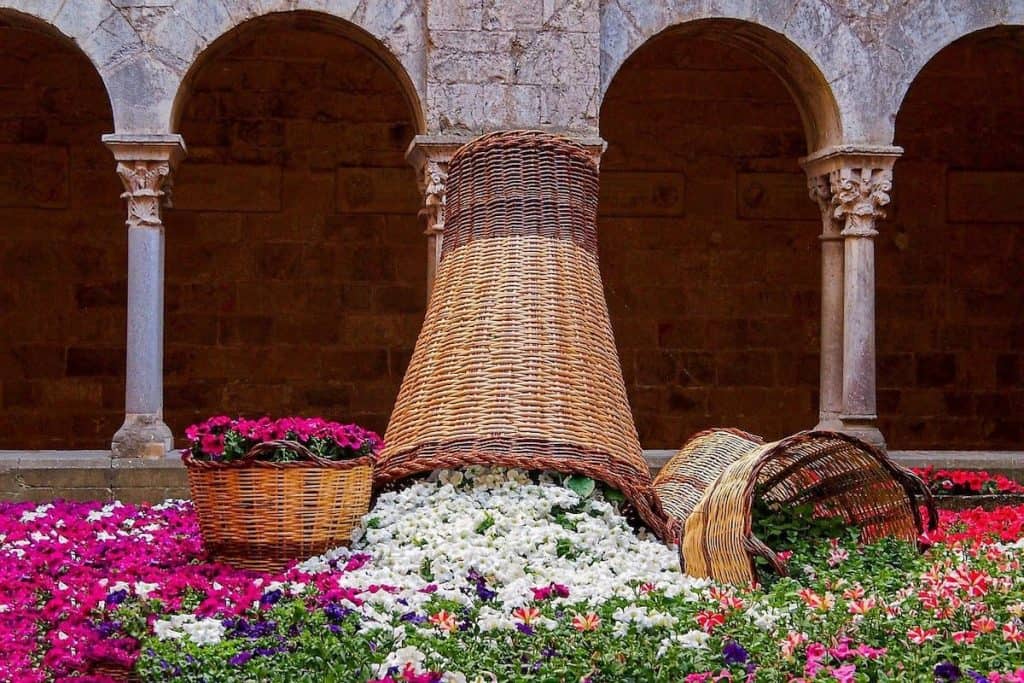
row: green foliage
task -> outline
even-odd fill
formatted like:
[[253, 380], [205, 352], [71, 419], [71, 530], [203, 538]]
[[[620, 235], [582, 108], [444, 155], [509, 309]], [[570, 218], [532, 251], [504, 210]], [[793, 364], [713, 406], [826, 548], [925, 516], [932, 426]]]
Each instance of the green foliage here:
[[595, 492], [596, 484], [592, 478], [575, 475], [571, 475], [564, 480], [564, 485], [568, 488], [573, 491], [583, 499], [590, 497]]
[[484, 519], [479, 523], [475, 529], [476, 533], [480, 534], [484, 534], [487, 530], [494, 526], [495, 520], [493, 516], [489, 513], [485, 513]]

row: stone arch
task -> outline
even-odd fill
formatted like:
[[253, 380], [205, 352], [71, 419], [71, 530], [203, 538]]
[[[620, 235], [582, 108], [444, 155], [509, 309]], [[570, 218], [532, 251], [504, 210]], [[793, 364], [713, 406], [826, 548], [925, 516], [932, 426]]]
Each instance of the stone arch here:
[[1017, 124], [1024, 113], [1024, 94], [1019, 87], [992, 86], [999, 83], [1017, 84], [1024, 69], [1024, 26], [1001, 26], [968, 33], [936, 52], [909, 86], [895, 123], [895, 142], [906, 150], [894, 168], [897, 190], [893, 196], [892, 217], [878, 236], [878, 392], [881, 427], [891, 447], [901, 449], [1019, 449], [1024, 438], [1024, 329], [1019, 316], [1024, 304], [1024, 208], [1015, 189], [1024, 178], [1024, 133]]
[[[655, 18], [643, 13], [647, 21], [639, 32], [636, 28], [636, 17], [631, 17], [630, 29], [613, 25], [612, 18], [622, 16], [622, 7], [628, 0], [620, 0], [608, 4], [602, 14], [604, 43], [613, 43], [615, 54], [606, 49], [602, 54], [602, 97], [606, 94], [615, 76], [629, 58], [650, 41], [671, 33], [715, 40], [748, 52], [754, 56], [778, 77], [799, 108], [809, 152], [842, 142], [844, 133], [840, 108], [827, 77], [810, 53], [795, 42], [795, 36], [757, 22], [755, 18], [745, 18], [741, 12], [734, 16], [664, 16]], [[619, 31], [623, 39], [611, 41], [608, 34]]]
[[812, 426], [816, 416], [820, 303], [819, 210], [807, 195], [807, 181], [797, 161], [806, 152], [805, 129], [798, 106], [776, 74], [748, 51], [710, 35], [666, 30], [647, 42], [626, 61], [607, 90], [601, 110], [601, 132], [609, 146], [601, 161], [601, 197], [598, 232], [605, 289], [631, 403], [644, 447], [676, 448], [693, 432], [713, 426], [736, 425], [774, 439]]
[[123, 416], [126, 282], [124, 212], [112, 157], [99, 138], [113, 128], [111, 101], [94, 59], [44, 16], [31, 16], [18, 11], [0, 9], [0, 162], [0, 325], [5, 331], [0, 340], [0, 448], [108, 448], [109, 437]]
[[919, 30], [912, 38], [900, 36], [914, 48], [900, 53], [903, 63], [891, 89], [891, 121], [895, 124], [896, 116], [901, 109], [912, 85], [924, 70], [939, 53], [958, 42], [980, 36], [993, 30], [997, 31], [1024, 25], [1024, 6], [1010, 0], [990, 0], [986, 2], [969, 3], [959, 6], [947, 7], [940, 3], [917, 3], [909, 5], [910, 15], [894, 29], [901, 31], [926, 26], [927, 30]]
[[417, 214], [420, 204], [415, 174], [403, 156], [419, 125], [402, 79], [361, 39], [335, 29], [342, 22], [304, 13], [276, 13], [253, 19], [221, 38], [191, 73], [179, 101], [178, 128], [190, 150], [175, 174], [174, 208], [167, 211], [167, 337], [165, 371], [165, 417], [174, 434], [215, 409], [249, 414], [314, 413], [342, 420], [351, 419], [383, 432], [425, 310], [426, 267], [425, 242]]
[[[287, 11], [275, 11], [254, 15], [231, 15], [224, 25], [218, 26], [216, 37], [187, 61], [187, 67], [179, 83], [169, 112], [168, 130], [176, 130], [180, 120], [183, 102], [187, 100], [191, 83], [205, 64], [215, 59], [225, 48], [249, 32], [258, 30], [269, 21], [290, 25], [301, 30], [313, 29], [341, 37], [362, 46], [387, 68], [400, 85], [402, 93], [414, 117], [416, 132], [421, 133], [426, 130], [419, 74], [423, 67], [420, 61], [422, 49], [411, 50], [412, 41], [426, 39], [420, 32], [411, 30], [407, 16], [412, 6], [411, 2], [381, 3], [392, 7], [390, 13], [382, 11], [367, 17], [365, 12], [347, 17], [302, 8], [310, 2], [297, 2]], [[391, 48], [397, 45], [403, 47], [403, 51], [397, 53]], [[404, 11], [395, 11], [404, 7]]]

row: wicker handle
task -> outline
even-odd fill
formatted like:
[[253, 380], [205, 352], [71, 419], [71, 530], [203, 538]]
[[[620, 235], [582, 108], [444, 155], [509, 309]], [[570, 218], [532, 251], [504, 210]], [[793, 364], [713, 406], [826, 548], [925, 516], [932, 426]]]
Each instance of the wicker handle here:
[[260, 455], [283, 449], [293, 451], [307, 459], [322, 466], [333, 466], [336, 462], [321, 457], [299, 442], [291, 440], [272, 440], [259, 443], [250, 448], [242, 457], [240, 461], [252, 461]]
[[749, 553], [762, 556], [770, 562], [778, 575], [784, 577], [789, 575], [787, 566], [775, 552], [756, 536], [752, 532], [745, 542], [746, 549]]

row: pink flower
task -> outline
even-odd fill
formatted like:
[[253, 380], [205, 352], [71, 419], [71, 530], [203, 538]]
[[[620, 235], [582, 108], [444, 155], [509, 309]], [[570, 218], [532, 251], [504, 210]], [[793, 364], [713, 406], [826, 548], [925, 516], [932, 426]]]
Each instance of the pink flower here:
[[572, 622], [573, 628], [580, 632], [595, 631], [599, 628], [601, 621], [600, 617], [596, 614], [591, 612], [585, 615], [577, 615], [573, 617]]
[[841, 683], [853, 683], [856, 672], [856, 665], [852, 663], [848, 663], [838, 667], [833, 668], [831, 672], [834, 678]]

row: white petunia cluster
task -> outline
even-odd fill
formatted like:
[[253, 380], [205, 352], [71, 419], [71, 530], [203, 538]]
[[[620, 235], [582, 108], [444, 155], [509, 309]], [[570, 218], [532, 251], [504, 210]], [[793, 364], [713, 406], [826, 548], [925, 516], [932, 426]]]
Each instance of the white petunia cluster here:
[[191, 614], [177, 614], [165, 619], [156, 621], [153, 627], [155, 635], [161, 640], [179, 640], [186, 638], [198, 645], [209, 645], [219, 643], [223, 639], [226, 629], [220, 620], [209, 618], [198, 618]]
[[636, 585], [643, 583], [664, 591], [666, 595], [694, 599], [710, 583], [680, 574], [677, 551], [642, 532], [638, 535], [621, 514], [597, 493], [585, 500], [551, 476], [543, 476], [537, 484], [522, 470], [470, 467], [462, 471], [441, 471], [434, 480], [420, 481], [400, 491], [383, 493], [355, 533], [352, 549], [341, 548], [304, 562], [299, 568], [310, 573], [320, 572], [358, 552], [372, 555], [372, 561], [342, 577], [344, 585], [359, 588], [375, 585], [396, 586], [399, 592], [382, 591], [361, 596], [367, 600], [364, 616], [383, 625], [392, 621], [387, 615], [417, 610], [432, 594], [418, 591], [427, 583], [436, 586], [435, 595], [469, 605], [474, 599], [465, 589], [471, 571], [485, 578], [487, 588], [496, 592], [493, 614], [482, 615], [481, 625], [489, 629], [515, 627], [508, 619], [508, 611], [533, 600], [532, 588], [558, 583], [569, 588], [569, 597], [553, 600], [597, 606], [613, 597], [636, 597]]

